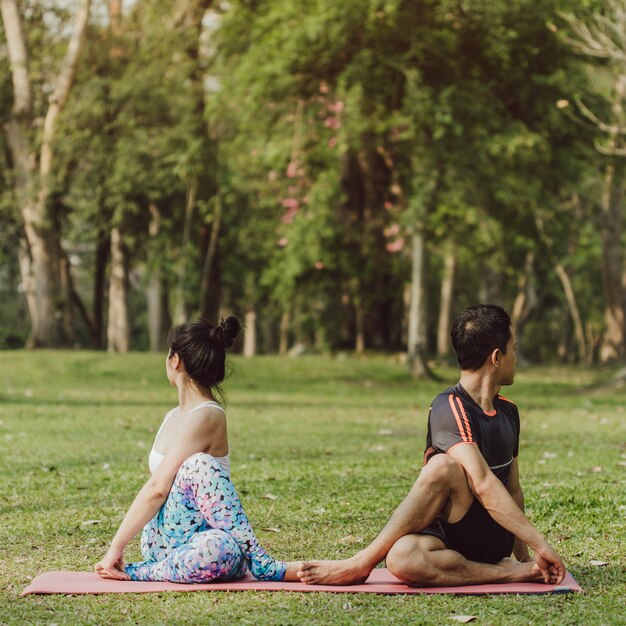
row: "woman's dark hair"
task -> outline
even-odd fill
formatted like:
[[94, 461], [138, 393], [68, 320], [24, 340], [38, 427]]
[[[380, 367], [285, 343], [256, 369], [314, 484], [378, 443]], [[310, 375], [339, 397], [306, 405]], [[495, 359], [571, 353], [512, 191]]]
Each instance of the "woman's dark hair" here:
[[479, 305], [465, 308], [454, 321], [451, 331], [451, 337], [453, 348], [456, 354], [458, 364], [462, 370], [477, 370], [481, 368], [491, 353], [498, 348], [506, 355], [506, 347], [511, 335], [511, 319], [504, 309], [495, 305]]
[[223, 393], [220, 385], [227, 375], [225, 350], [231, 347], [241, 328], [239, 321], [235, 317], [229, 316], [221, 322], [219, 326], [214, 326], [207, 321], [201, 319], [192, 323], [179, 325], [171, 330], [168, 336], [168, 344], [170, 351], [170, 355], [178, 354], [184, 365], [186, 372], [204, 394], [214, 396], [218, 401], [223, 402]]

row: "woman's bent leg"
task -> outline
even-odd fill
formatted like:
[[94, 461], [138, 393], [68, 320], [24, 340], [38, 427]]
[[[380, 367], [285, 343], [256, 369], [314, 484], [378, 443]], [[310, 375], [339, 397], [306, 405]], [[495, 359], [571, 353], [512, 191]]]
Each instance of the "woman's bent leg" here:
[[166, 501], [154, 517], [147, 523], [142, 532], [140, 544], [143, 558], [147, 561], [162, 561], [177, 547], [187, 544], [196, 533], [201, 532], [209, 528], [202, 513], [191, 499], [188, 488], [181, 486], [180, 481], [175, 480]]
[[199, 453], [192, 456], [183, 463], [174, 483], [193, 498], [194, 503], [201, 512], [209, 527], [219, 529], [230, 535], [237, 543], [254, 577], [261, 580], [282, 580], [285, 574], [286, 566], [284, 562], [278, 561], [269, 556], [260, 545], [251, 527], [235, 489], [228, 475], [214, 458], [208, 454]]
[[150, 560], [126, 565], [126, 571], [132, 580], [151, 581], [166, 581], [180, 583], [200, 583], [218, 580], [229, 580], [241, 577], [246, 572], [245, 561], [237, 542], [228, 534], [219, 530], [212, 529], [195, 533], [188, 543], [179, 546], [170, 552], [167, 557], [159, 561]]

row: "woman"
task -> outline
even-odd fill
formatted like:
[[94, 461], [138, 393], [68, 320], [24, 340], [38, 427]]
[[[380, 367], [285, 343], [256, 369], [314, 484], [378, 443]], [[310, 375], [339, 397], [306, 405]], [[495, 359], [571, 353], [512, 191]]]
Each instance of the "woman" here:
[[[229, 450], [225, 413], [215, 398], [221, 395], [220, 383], [225, 379], [225, 350], [230, 347], [241, 329], [237, 318], [229, 317], [216, 327], [202, 320], [173, 329], [168, 339], [169, 352], [165, 362], [168, 381], [178, 389], [179, 405], [166, 414], [149, 456], [151, 476], [135, 498], [104, 557], [94, 568], [101, 577], [125, 580], [166, 581], [183, 583], [232, 580], [243, 576], [248, 568], [257, 579], [298, 581], [297, 572], [301, 564], [276, 561], [259, 545], [230, 478]], [[141, 549], [145, 561], [124, 565], [124, 549], [142, 528]]]

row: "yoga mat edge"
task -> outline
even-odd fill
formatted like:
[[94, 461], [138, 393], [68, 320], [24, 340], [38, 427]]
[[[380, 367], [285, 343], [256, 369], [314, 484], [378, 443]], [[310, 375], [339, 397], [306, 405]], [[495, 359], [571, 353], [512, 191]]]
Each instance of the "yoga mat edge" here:
[[414, 588], [403, 584], [384, 568], [380, 568], [373, 571], [366, 583], [346, 586], [311, 585], [295, 582], [272, 582], [256, 581], [248, 573], [244, 578], [237, 581], [197, 584], [182, 584], [166, 582], [146, 582], [106, 580], [93, 573], [83, 572], [53, 571], [36, 576], [20, 595], [22, 597], [32, 594], [60, 594], [71, 595], [121, 593], [139, 593], [173, 591], [178, 592], [219, 591], [279, 591], [302, 592], [357, 593], [399, 594], [443, 594], [462, 595], [579, 593], [583, 591], [569, 572], [561, 585], [548, 585], [540, 583], [512, 583], [447, 587]]

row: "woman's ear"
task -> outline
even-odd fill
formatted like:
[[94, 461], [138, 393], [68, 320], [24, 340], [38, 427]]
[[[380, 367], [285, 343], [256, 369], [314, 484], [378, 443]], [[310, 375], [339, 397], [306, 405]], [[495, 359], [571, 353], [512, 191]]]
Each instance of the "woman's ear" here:
[[176, 370], [178, 370], [179, 369], [182, 362], [178, 353], [173, 353], [170, 358], [170, 363], [172, 368]]

